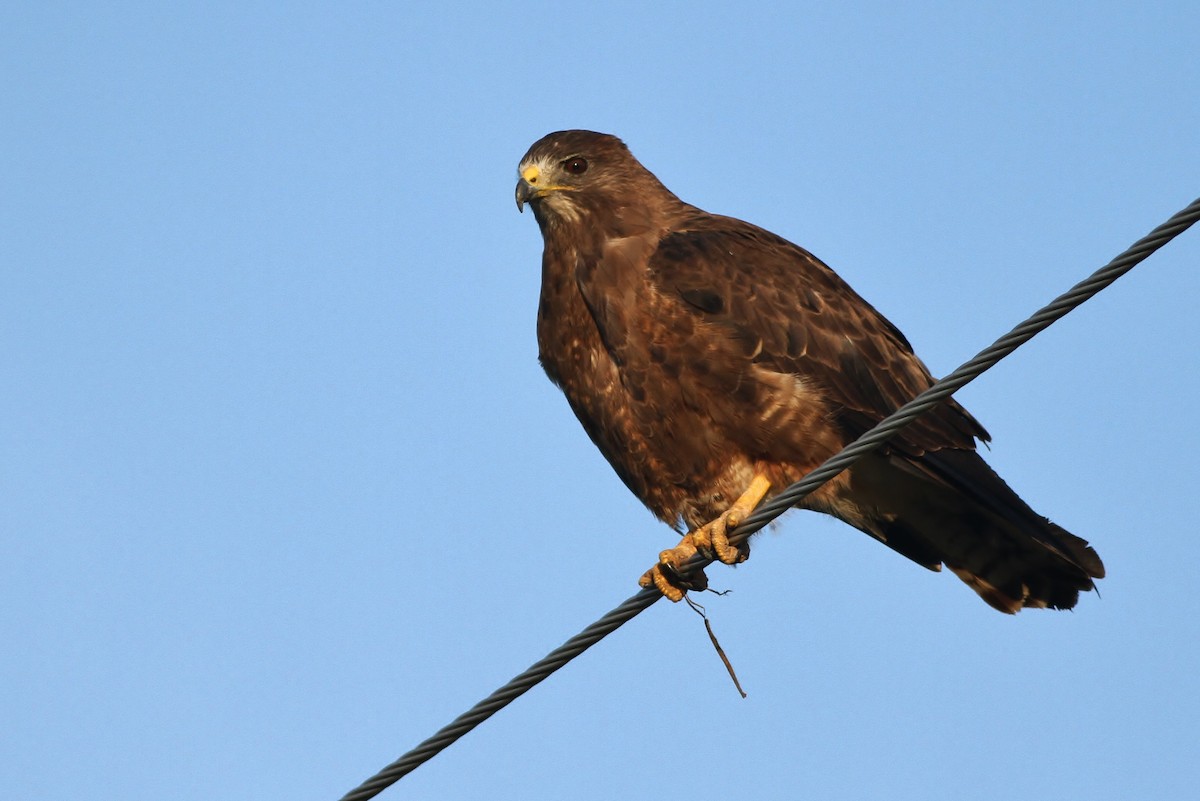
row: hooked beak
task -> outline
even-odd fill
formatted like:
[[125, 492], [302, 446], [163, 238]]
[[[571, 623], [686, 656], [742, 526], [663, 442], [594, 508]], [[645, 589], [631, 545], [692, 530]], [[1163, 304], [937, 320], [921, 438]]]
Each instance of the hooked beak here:
[[516, 186], [515, 197], [518, 210], [523, 213], [524, 204], [540, 196], [538, 183], [540, 175], [540, 169], [534, 165], [530, 165], [522, 169]]
[[522, 178], [518, 180], [516, 187], [515, 194], [516, 203], [519, 211], [523, 213], [525, 203], [533, 199], [536, 190]]

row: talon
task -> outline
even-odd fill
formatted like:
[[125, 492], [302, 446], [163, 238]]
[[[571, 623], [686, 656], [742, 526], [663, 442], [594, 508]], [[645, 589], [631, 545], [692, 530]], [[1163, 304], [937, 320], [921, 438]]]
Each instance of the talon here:
[[687, 590], [672, 583], [672, 579], [668, 578], [661, 565], [657, 565], [645, 573], [639, 580], [639, 584], [644, 587], [655, 586], [662, 595], [672, 602], [678, 602], [684, 598]]
[[697, 551], [694, 539], [689, 535], [684, 537], [676, 547], [659, 553], [659, 563], [644, 574], [639, 580], [639, 584], [644, 587], [655, 586], [666, 597], [673, 602], [677, 602], [683, 598], [685, 593], [690, 590], [702, 591], [707, 588], [707, 578], [702, 570], [686, 574], [682, 570], [682, 566], [686, 564]]
[[728, 531], [737, 527], [762, 501], [770, 487], [770, 483], [764, 476], [756, 475], [747, 490], [721, 515], [685, 536], [675, 548], [663, 551], [659, 555], [659, 563], [640, 577], [639, 585], [643, 587], [654, 586], [673, 603], [682, 600], [687, 591], [708, 589], [707, 576], [700, 570], [685, 575], [680, 569], [698, 550], [710, 559], [717, 559], [730, 566], [747, 560], [750, 546], [745, 541], [735, 546], [729, 542]]
[[731, 509], [698, 530], [699, 537], [695, 537], [698, 541], [703, 539], [703, 548], [710, 553], [713, 558], [730, 565], [745, 561], [748, 557], [748, 547], [744, 543], [738, 547], [731, 545], [728, 538], [728, 531], [736, 527], [741, 516]]

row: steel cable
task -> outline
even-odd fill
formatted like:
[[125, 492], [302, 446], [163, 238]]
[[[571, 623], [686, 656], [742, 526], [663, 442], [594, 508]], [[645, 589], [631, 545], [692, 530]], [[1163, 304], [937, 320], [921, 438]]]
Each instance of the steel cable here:
[[[1093, 274], [1051, 302], [1000, 339], [910, 401], [830, 459], [779, 494], [766, 501], [729, 536], [734, 544], [746, 539], [918, 417], [957, 391], [1044, 329], [1106, 287], [1200, 219], [1200, 197]], [[662, 597], [657, 589], [646, 588], [632, 596], [451, 722], [343, 797], [340, 801], [367, 801], [428, 760]], [[700, 569], [711, 562], [698, 554], [683, 567], [686, 572]]]

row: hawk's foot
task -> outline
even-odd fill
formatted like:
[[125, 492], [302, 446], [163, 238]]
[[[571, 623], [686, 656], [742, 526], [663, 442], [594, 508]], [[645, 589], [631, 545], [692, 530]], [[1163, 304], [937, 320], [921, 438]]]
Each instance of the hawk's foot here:
[[756, 475], [748, 489], [724, 512], [715, 519], [688, 534], [674, 548], [660, 552], [659, 563], [640, 577], [639, 584], [644, 587], [654, 586], [672, 602], [679, 602], [688, 590], [700, 591], [707, 588], [707, 578], [702, 569], [688, 573], [682, 568], [698, 551], [707, 558], [732, 565], [745, 561], [749, 555], [748, 540], [733, 546], [729, 541], [728, 532], [736, 528], [762, 501], [770, 487], [770, 482], [763, 475]]
[[688, 590], [702, 591], [707, 588], [707, 578], [702, 568], [689, 573], [683, 571], [683, 567], [698, 550], [690, 533], [684, 537], [676, 547], [659, 553], [659, 562], [639, 579], [640, 586], [645, 587], [655, 586], [669, 601], [679, 602]]

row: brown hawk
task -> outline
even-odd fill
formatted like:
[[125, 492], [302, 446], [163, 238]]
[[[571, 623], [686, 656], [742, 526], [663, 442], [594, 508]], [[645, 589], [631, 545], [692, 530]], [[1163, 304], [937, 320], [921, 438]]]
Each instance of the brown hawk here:
[[[815, 256], [774, 234], [740, 220], [705, 212], [678, 199], [613, 136], [574, 129], [553, 133], [535, 143], [520, 162], [516, 201], [531, 206], [545, 242], [537, 330], [541, 365], [561, 389], [587, 432], [629, 489], [660, 519], [675, 526], [682, 522], [691, 532], [641, 579], [673, 600], [706, 583], [702, 575], [683, 577], [676, 568], [698, 549], [731, 565], [748, 557], [748, 546], [731, 547], [725, 534], [766, 497], [799, 479], [934, 381], [902, 333]], [[946, 565], [994, 608], [1011, 614], [1023, 607], [1071, 608], [1105, 571], [1089, 544], [1033, 512], [981, 458], [974, 446], [989, 435], [968, 412], [951, 399], [916, 420], [888, 443], [803, 500], [800, 506], [833, 515], [932, 571]]]

